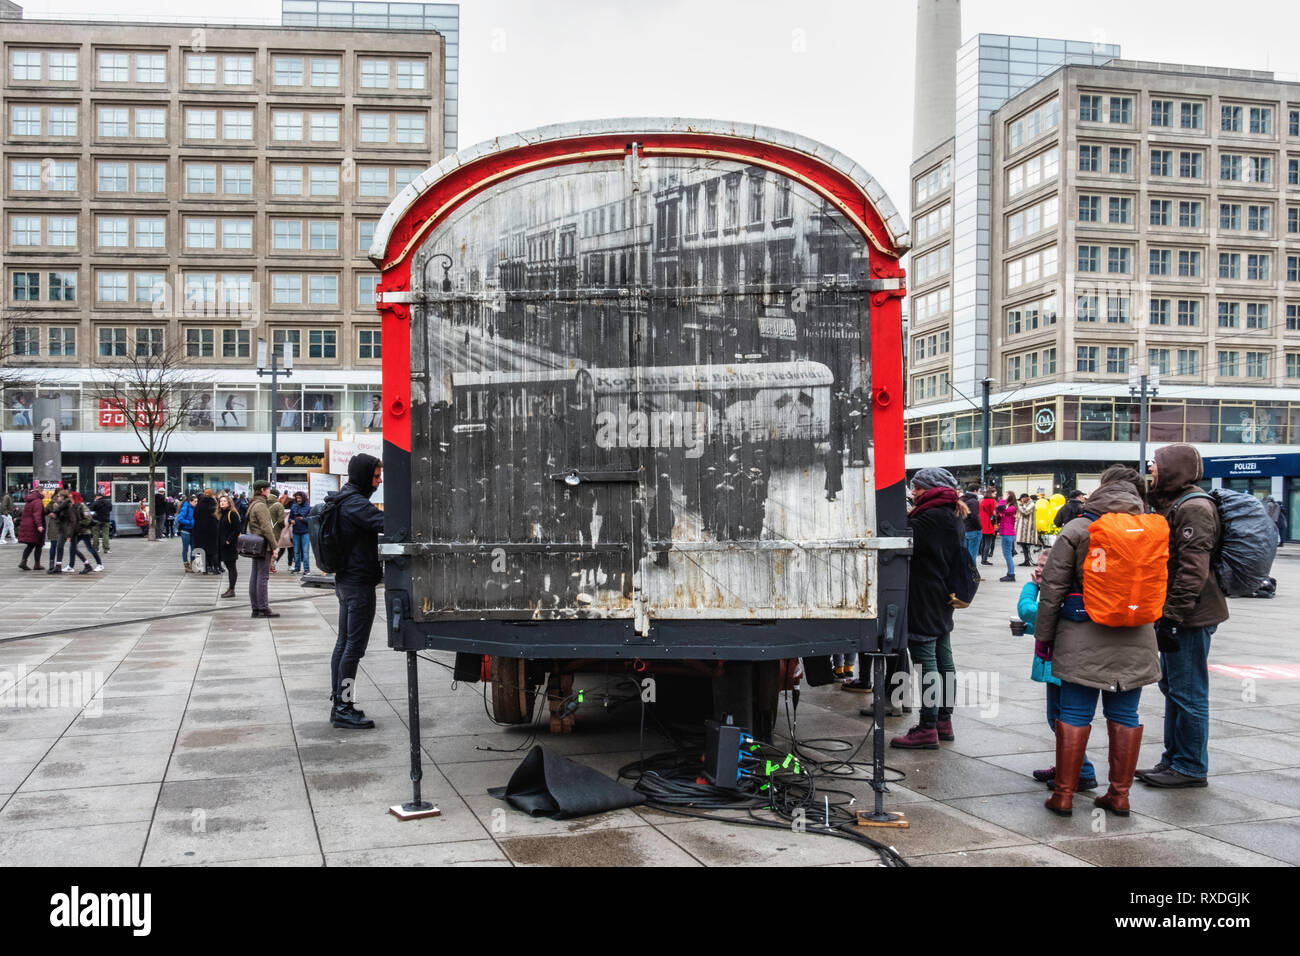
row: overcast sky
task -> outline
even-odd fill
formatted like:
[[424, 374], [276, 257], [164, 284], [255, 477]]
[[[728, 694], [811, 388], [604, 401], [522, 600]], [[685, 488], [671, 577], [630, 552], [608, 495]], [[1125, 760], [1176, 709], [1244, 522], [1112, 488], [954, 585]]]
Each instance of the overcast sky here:
[[[466, 0], [461, 5], [460, 146], [466, 146], [502, 133], [563, 121], [595, 117], [668, 115], [742, 120], [791, 129], [844, 151], [877, 177], [900, 208], [906, 210], [911, 128], [915, 3], [904, 0]], [[1126, 58], [1274, 70], [1300, 80], [1300, 6], [1280, 0], [1256, 0], [1232, 14], [1232, 6], [1208, 0], [1184, 0], [1176, 5], [1132, 0], [1091, 0], [1086, 4], [965, 0], [962, 38], [978, 32], [1009, 33], [1119, 43]], [[86, 13], [95, 16], [189, 17], [196, 7], [171, 0], [20, 0], [29, 15]], [[222, 0], [223, 22], [279, 22], [279, 0]]]

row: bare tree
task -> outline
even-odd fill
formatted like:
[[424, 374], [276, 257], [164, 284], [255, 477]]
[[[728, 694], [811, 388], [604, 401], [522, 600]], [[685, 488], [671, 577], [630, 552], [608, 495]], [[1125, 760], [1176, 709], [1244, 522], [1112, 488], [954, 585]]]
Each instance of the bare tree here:
[[41, 328], [37, 323], [43, 318], [33, 308], [7, 307], [0, 314], [0, 389], [8, 389], [20, 386], [29, 386], [33, 388], [41, 382], [38, 370], [21, 364], [21, 360], [30, 354], [29, 347], [34, 343], [38, 349]]
[[[157, 469], [164, 457], [173, 434], [187, 423], [198, 409], [207, 376], [187, 364], [182, 345], [178, 341], [166, 346], [142, 340], [131, 344], [130, 354], [101, 363], [103, 377], [93, 386], [96, 397], [119, 415], [124, 424], [131, 428], [148, 458], [149, 473], [148, 502], [151, 519], [156, 519], [154, 508]], [[156, 538], [157, 520], [151, 520], [147, 532], [151, 540]]]

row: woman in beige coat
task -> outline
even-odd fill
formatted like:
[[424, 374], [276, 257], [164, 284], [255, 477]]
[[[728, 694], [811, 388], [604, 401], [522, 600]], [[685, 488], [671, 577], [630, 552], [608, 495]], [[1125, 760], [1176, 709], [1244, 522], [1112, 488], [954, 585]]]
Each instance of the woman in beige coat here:
[[1079, 592], [1086, 560], [1090, 560], [1089, 528], [1094, 518], [1109, 512], [1141, 514], [1146, 511], [1144, 482], [1135, 470], [1117, 465], [1103, 473], [1100, 487], [1089, 497], [1085, 516], [1068, 524], [1062, 531], [1043, 568], [1034, 638], [1053, 644], [1053, 674], [1061, 680], [1060, 715], [1056, 725], [1056, 770], [1053, 793], [1044, 806], [1060, 815], [1071, 815], [1073, 797], [1100, 693], [1109, 737], [1109, 790], [1094, 800], [1096, 805], [1123, 817], [1129, 815], [1129, 794], [1137, 763], [1143, 728], [1138, 722], [1138, 706], [1142, 686], [1159, 681], [1160, 671], [1154, 626], [1108, 627], [1089, 620], [1077, 621], [1060, 613], [1067, 596]]
[[1034, 562], [1031, 558], [1031, 549], [1038, 546], [1038, 534], [1036, 524], [1035, 500], [1027, 494], [1021, 494], [1017, 505], [1016, 526], [1016, 534], [1015, 538], [1017, 546], [1021, 548], [1024, 559], [1021, 566], [1026, 567], [1034, 567]]

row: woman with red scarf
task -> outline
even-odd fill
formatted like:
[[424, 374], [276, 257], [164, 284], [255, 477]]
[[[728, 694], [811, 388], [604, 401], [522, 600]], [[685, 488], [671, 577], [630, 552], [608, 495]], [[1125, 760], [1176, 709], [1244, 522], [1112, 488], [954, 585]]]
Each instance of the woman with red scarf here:
[[907, 620], [909, 653], [920, 666], [922, 698], [920, 723], [903, 736], [892, 739], [891, 746], [904, 749], [939, 749], [939, 740], [955, 740], [951, 719], [955, 672], [950, 637], [953, 626], [953, 608], [948, 580], [953, 563], [961, 560], [965, 534], [964, 517], [970, 510], [961, 502], [955, 478], [944, 468], [928, 468], [918, 471], [911, 481], [913, 505], [907, 517], [913, 533], [913, 553], [910, 565]]

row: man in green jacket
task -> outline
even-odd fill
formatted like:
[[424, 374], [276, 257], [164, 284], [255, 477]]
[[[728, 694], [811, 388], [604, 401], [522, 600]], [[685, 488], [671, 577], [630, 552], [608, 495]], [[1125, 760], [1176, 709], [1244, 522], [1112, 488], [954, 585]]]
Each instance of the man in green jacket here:
[[274, 522], [267, 496], [270, 483], [262, 478], [254, 482], [254, 495], [247, 514], [247, 533], [261, 535], [267, 545], [261, 557], [252, 557], [252, 570], [250, 575], [249, 592], [252, 617], [274, 618], [281, 616], [269, 608], [268, 586], [270, 569], [277, 557], [278, 536], [275, 532]]

